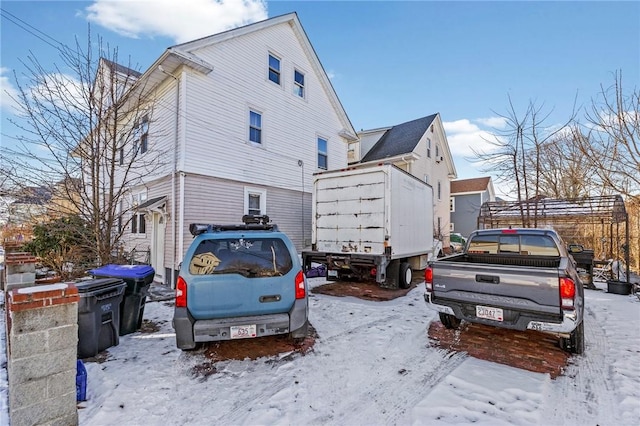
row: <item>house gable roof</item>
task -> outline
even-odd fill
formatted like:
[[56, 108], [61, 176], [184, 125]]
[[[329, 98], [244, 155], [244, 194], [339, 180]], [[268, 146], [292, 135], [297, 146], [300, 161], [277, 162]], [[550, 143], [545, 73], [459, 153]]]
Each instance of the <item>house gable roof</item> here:
[[388, 130], [384, 134], [362, 159], [362, 162], [374, 161], [406, 154], [411, 154], [414, 150], [423, 136], [435, 119], [438, 114], [433, 114], [428, 116], [393, 126]]
[[450, 191], [452, 195], [462, 193], [483, 192], [489, 190], [489, 187], [491, 179], [490, 177], [479, 177], [481, 178], [476, 178], [457, 180], [451, 181]]

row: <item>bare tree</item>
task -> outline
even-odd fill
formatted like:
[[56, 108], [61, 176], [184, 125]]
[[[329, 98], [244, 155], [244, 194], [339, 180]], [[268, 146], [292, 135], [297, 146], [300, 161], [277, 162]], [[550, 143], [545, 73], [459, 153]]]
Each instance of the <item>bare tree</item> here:
[[13, 148], [4, 148], [3, 156], [13, 167], [1, 170], [14, 192], [19, 193], [28, 187], [47, 188], [51, 196], [49, 200], [49, 214], [54, 217], [75, 213], [80, 215], [89, 229], [91, 239], [83, 242], [83, 249], [92, 254], [97, 263], [107, 262], [117, 246], [132, 215], [127, 215], [129, 189], [139, 183], [141, 178], [160, 163], [163, 153], [150, 150], [147, 139], [148, 127], [153, 117], [153, 97], [145, 89], [140, 72], [118, 64], [118, 50], [104, 45], [99, 37], [94, 41], [89, 31], [85, 48], [77, 40], [74, 48], [63, 46], [59, 49], [62, 66], [55, 65], [52, 71], [48, 70], [31, 54], [23, 64], [26, 70], [23, 75], [14, 74], [19, 94], [20, 116], [12, 122], [21, 130], [14, 136], [16, 144]]
[[623, 89], [622, 71], [617, 71], [614, 75], [614, 83], [608, 87], [602, 86], [597, 98], [592, 101], [591, 109], [586, 113], [586, 125], [581, 129], [576, 129], [576, 144], [583, 155], [583, 159], [598, 176], [603, 185], [613, 192], [621, 194], [631, 200], [640, 200], [640, 91], [635, 87], [628, 93]]
[[[494, 147], [487, 152], [474, 150], [474, 155], [488, 165], [483, 171], [497, 173], [497, 180], [513, 185], [513, 191], [520, 207], [520, 214], [522, 226], [529, 227], [537, 225], [537, 206], [535, 201], [541, 196], [546, 194], [542, 193], [544, 179], [543, 172], [548, 166], [546, 159], [552, 149], [558, 146], [551, 143], [575, 119], [575, 111], [562, 125], [551, 128], [544, 126], [552, 111], [544, 112], [542, 106], [538, 106], [531, 100], [522, 114], [517, 112], [510, 96], [506, 115], [497, 114], [506, 121], [506, 129], [494, 129], [495, 140], [487, 140]], [[530, 205], [526, 200], [534, 200], [532, 213]]]

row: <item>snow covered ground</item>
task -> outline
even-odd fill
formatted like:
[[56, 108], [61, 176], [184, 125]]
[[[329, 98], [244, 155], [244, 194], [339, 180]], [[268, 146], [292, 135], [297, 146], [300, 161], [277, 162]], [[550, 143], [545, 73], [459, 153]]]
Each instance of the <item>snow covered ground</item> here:
[[[548, 374], [535, 373], [472, 358], [463, 353], [453, 353], [430, 346], [427, 334], [429, 323], [438, 316], [426, 307], [423, 299], [424, 283], [405, 296], [388, 302], [371, 302], [349, 297], [343, 298], [314, 294], [311, 298], [310, 319], [319, 336], [312, 351], [306, 355], [288, 354], [255, 360], [227, 361], [215, 364], [216, 372], [206, 377], [192, 374], [192, 367], [207, 362], [201, 352], [184, 353], [176, 348], [171, 324], [172, 308], [165, 302], [146, 302], [144, 317], [158, 324], [161, 329], [154, 333], [136, 333], [120, 337], [119, 346], [110, 348], [107, 360], [102, 363], [85, 363], [88, 373], [88, 401], [79, 404], [80, 425], [162, 425], [205, 424], [286, 425], [471, 424], [514, 425], [638, 425], [640, 417], [640, 301], [637, 297], [606, 293], [606, 282], [596, 284], [605, 291], [586, 291], [586, 354], [574, 358], [563, 375], [552, 381]], [[311, 286], [325, 283], [322, 278], [309, 279]], [[0, 397], [3, 391], [0, 374]]]

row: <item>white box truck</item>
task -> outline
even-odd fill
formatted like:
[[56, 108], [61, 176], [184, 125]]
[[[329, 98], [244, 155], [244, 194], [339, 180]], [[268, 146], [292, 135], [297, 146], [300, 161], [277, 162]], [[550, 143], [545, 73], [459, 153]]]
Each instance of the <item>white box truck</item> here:
[[312, 197], [312, 250], [302, 252], [305, 270], [309, 270], [314, 262], [326, 265], [326, 279], [331, 280], [355, 279], [359, 280], [374, 279], [381, 287], [396, 288], [409, 288], [412, 278], [412, 270], [426, 269], [428, 259], [434, 250], [433, 225], [433, 191], [431, 186], [414, 176], [391, 164], [362, 164], [344, 169], [315, 173]]

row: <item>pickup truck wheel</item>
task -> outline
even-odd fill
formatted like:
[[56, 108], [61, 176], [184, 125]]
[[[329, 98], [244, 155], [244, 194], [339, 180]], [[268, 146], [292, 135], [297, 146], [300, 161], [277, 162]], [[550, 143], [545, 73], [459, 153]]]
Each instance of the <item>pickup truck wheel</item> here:
[[566, 351], [575, 354], [584, 354], [584, 321], [582, 321], [571, 334], [569, 338], [561, 338], [560, 343], [561, 348]]
[[400, 264], [399, 273], [399, 287], [403, 289], [407, 289], [411, 286], [412, 278], [412, 271], [408, 262], [404, 262]]
[[440, 320], [443, 325], [448, 329], [458, 329], [461, 323], [461, 320], [452, 315], [440, 312], [439, 315]]

